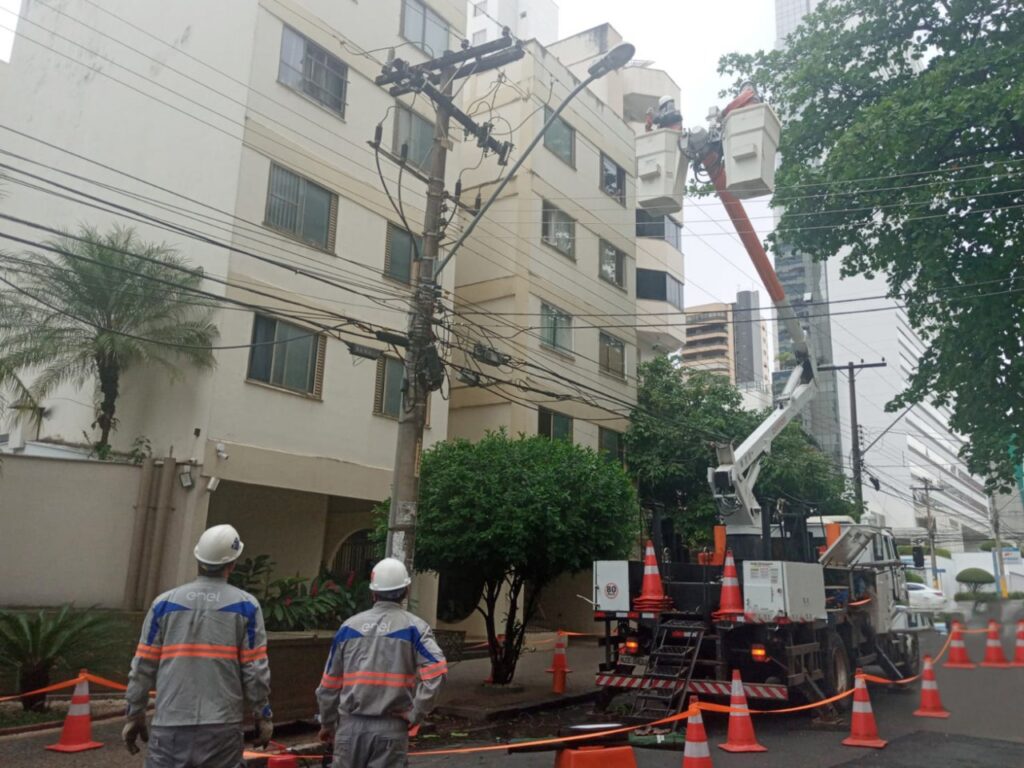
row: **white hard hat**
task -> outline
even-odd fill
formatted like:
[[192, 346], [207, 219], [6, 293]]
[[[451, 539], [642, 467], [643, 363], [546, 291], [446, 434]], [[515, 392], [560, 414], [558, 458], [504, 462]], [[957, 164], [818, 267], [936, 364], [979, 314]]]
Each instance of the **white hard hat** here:
[[369, 589], [378, 592], [386, 592], [398, 590], [408, 586], [412, 581], [403, 562], [395, 558], [388, 557], [383, 559], [376, 564], [371, 573]]
[[665, 107], [666, 105], [674, 102], [674, 98], [669, 95], [665, 95], [660, 98], [658, 103], [658, 107], [661, 108]]
[[214, 566], [223, 565], [233, 562], [239, 557], [244, 547], [235, 528], [228, 524], [220, 524], [207, 529], [200, 537], [194, 550], [194, 556], [201, 563]]

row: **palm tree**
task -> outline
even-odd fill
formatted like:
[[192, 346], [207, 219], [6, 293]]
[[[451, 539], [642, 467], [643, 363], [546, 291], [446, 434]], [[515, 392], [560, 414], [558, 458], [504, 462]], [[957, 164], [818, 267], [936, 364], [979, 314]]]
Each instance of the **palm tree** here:
[[54, 256], [30, 252], [12, 259], [17, 283], [0, 291], [0, 386], [15, 386], [32, 375], [31, 383], [19, 401], [38, 404], [64, 384], [80, 386], [91, 380], [97, 381], [97, 412], [93, 425], [101, 433], [94, 447], [101, 457], [110, 453], [109, 435], [116, 426], [115, 412], [122, 374], [130, 368], [157, 363], [176, 378], [181, 361], [203, 369], [214, 366], [211, 344], [219, 335], [206, 307], [194, 291], [202, 282], [202, 270], [192, 268], [168, 246], [143, 242], [131, 228], [116, 226], [106, 233], [83, 225], [76, 236], [68, 233], [45, 244]]

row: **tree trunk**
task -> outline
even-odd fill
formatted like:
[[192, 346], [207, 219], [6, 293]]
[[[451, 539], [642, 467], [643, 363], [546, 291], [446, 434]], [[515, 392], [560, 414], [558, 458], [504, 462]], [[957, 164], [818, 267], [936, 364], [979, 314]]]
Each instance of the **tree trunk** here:
[[108, 447], [110, 434], [114, 426], [116, 401], [119, 394], [119, 370], [117, 366], [103, 359], [97, 359], [99, 382], [102, 398], [96, 422], [102, 432], [97, 447], [102, 449]]
[[[50, 669], [48, 665], [31, 668], [22, 668], [19, 673], [19, 692], [31, 691], [46, 687], [50, 684]], [[46, 693], [33, 696], [23, 698], [21, 701], [24, 711], [46, 711]]]

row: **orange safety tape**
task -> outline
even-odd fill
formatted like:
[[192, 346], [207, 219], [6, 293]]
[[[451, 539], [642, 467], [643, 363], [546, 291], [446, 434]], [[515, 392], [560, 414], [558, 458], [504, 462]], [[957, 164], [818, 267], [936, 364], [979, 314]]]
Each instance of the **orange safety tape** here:
[[961, 634], [988, 634], [988, 628], [982, 628], [968, 629], [962, 627], [960, 630]]
[[726, 713], [769, 714], [783, 714], [810, 710], [832, 703], [853, 695], [855, 689], [851, 689], [840, 694], [807, 704], [788, 708], [768, 710], [761, 710], [723, 705], [700, 701], [695, 706], [702, 710], [713, 712]]
[[81, 675], [73, 679], [31, 691], [8, 696], [0, 697], [0, 702], [4, 702], [19, 699], [25, 697], [46, 693], [71, 687], [86, 679], [88, 675]]
[[81, 676], [89, 681], [98, 685], [122, 691], [126, 691], [128, 686], [87, 672]]
[[867, 604], [871, 602], [872, 598], [869, 597], [862, 600], [848, 603], [846, 607], [855, 607]]

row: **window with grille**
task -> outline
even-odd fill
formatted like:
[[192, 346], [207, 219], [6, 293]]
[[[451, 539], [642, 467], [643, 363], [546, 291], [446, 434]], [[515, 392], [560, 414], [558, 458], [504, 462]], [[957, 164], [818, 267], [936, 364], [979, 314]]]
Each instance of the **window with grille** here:
[[573, 259], [575, 251], [575, 221], [560, 209], [544, 200], [542, 211], [542, 241], [558, 250]]
[[623, 206], [626, 202], [626, 174], [624, 169], [607, 156], [602, 153], [600, 159], [601, 189], [608, 195], [614, 198]]
[[395, 128], [393, 146], [393, 153], [400, 156], [405, 145], [407, 161], [416, 168], [424, 171], [429, 169], [431, 152], [433, 144], [434, 128], [432, 123], [411, 110], [403, 106], [399, 106], [396, 110]]
[[601, 371], [620, 378], [625, 378], [625, 343], [619, 339], [602, 331], [599, 335], [599, 363]]
[[599, 277], [621, 288], [625, 288], [626, 283], [625, 274], [626, 257], [625, 253], [602, 239], [599, 243]]
[[610, 460], [614, 460], [624, 464], [625, 460], [625, 450], [623, 437], [622, 433], [603, 427], [599, 427], [599, 451], [603, 454]]
[[404, 229], [388, 222], [385, 257], [384, 274], [393, 279], [406, 283], [410, 283], [412, 278], [412, 266], [417, 254], [422, 254], [423, 245], [421, 237], [413, 235]]
[[255, 315], [254, 320], [248, 370], [248, 379], [320, 398], [322, 387], [324, 357], [326, 349], [326, 337], [322, 334], [265, 315]]
[[571, 441], [573, 437], [573, 419], [566, 415], [543, 408], [538, 408], [538, 434], [552, 439], [563, 439]]
[[326, 189], [276, 164], [271, 164], [265, 219], [266, 225], [322, 249], [333, 251], [337, 219], [337, 197]]
[[402, 27], [402, 36], [417, 46], [432, 58], [440, 57], [449, 48], [450, 30], [448, 23], [439, 15], [420, 0], [403, 0]]
[[541, 304], [541, 339], [544, 344], [566, 351], [572, 351], [572, 316], [546, 303]]
[[285, 26], [283, 30], [278, 79], [280, 83], [306, 96], [344, 117], [348, 78], [348, 67], [341, 60], [290, 27]]
[[[563, 119], [559, 115], [545, 132], [543, 142], [545, 147], [570, 166], [575, 167], [575, 130]], [[544, 112], [545, 125], [551, 117], [553, 110], [545, 105]]]

